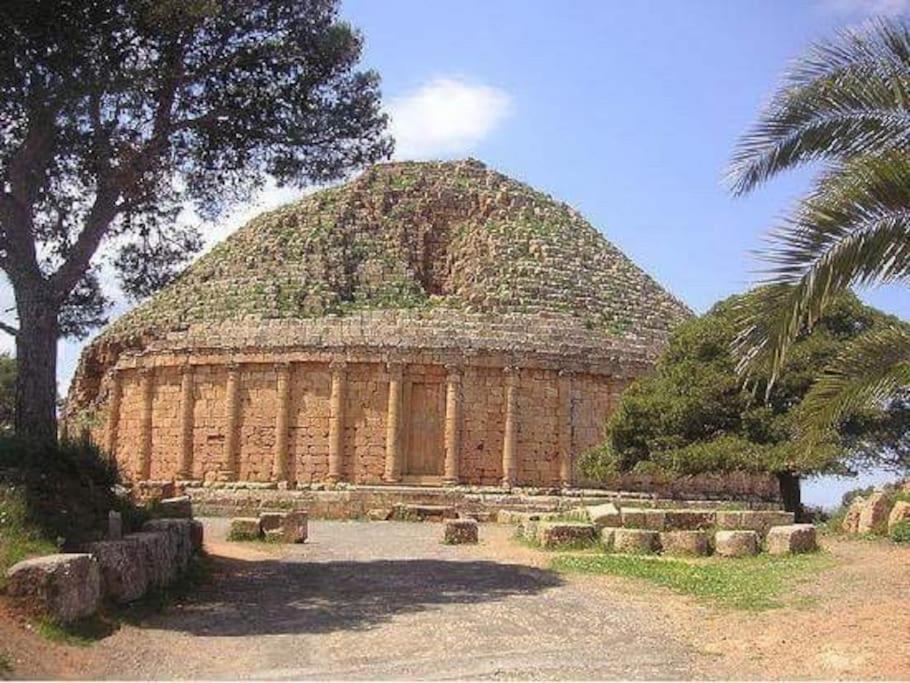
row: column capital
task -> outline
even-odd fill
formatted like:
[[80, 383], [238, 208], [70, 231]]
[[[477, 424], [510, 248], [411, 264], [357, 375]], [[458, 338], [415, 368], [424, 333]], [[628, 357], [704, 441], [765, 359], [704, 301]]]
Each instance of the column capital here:
[[576, 373], [576, 371], [571, 369], [566, 368], [562, 368], [558, 370], [558, 377], [566, 379], [572, 379]]
[[334, 359], [329, 362], [329, 367], [333, 375], [339, 375], [345, 372], [347, 368], [347, 361], [340, 359]]
[[503, 367], [503, 372], [506, 378], [506, 383], [514, 385], [518, 381], [520, 372], [520, 368], [516, 365], [508, 365]]
[[444, 366], [447, 373], [447, 382], [452, 383], [460, 383], [462, 379], [463, 371], [462, 365], [454, 363], [448, 363]]
[[278, 361], [280, 362], [275, 362], [273, 366], [275, 371], [280, 375], [282, 374], [287, 375], [290, 373], [292, 364], [290, 361]]
[[397, 360], [390, 360], [386, 362], [387, 373], [394, 379], [401, 379], [404, 370], [405, 364], [403, 361]]
[[190, 375], [194, 374], [195, 366], [188, 363], [181, 365], [180, 370], [182, 376]]
[[146, 366], [144, 365], [137, 368], [138, 374], [143, 378], [151, 378], [154, 374], [154, 370], [155, 370], [154, 366]]
[[239, 362], [235, 361], [231, 361], [227, 363], [226, 362], [225, 366], [229, 374], [234, 374], [239, 373], [241, 367]]

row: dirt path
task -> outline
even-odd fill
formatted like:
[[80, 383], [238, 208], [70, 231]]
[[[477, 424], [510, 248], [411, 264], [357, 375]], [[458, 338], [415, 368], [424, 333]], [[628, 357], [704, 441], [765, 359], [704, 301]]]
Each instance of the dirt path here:
[[[695, 674], [693, 655], [651, 611], [620, 595], [604, 593], [600, 581], [580, 578], [566, 580], [540, 567], [533, 553], [507, 543], [508, 528], [484, 527], [485, 543], [476, 547], [440, 545], [441, 526], [432, 524], [315, 522], [311, 526], [311, 541], [304, 546], [258, 549], [214, 542], [210, 550], [219, 555], [216, 580], [189, 603], [174, 607], [137, 628], [128, 625], [93, 648], [98, 666], [89, 675], [105, 678], [529, 678], [687, 678]], [[209, 524], [209, 538], [223, 537], [222, 523]]]
[[721, 609], [645, 583], [605, 576], [564, 576], [547, 570], [553, 556], [514, 544], [510, 528], [484, 525], [480, 546], [441, 545], [439, 524], [311, 522], [311, 541], [301, 547], [224, 543], [224, 520], [207, 521], [209, 552], [216, 557], [214, 580], [185, 604], [179, 604], [137, 626], [127, 625], [87, 650], [48, 643], [0, 615], [0, 640], [7, 651], [22, 654], [16, 668], [34, 677], [137, 678], [347, 678], [509, 678], [910, 679], [910, 550], [885, 543], [824, 539], [825, 546], [835, 559], [832, 569], [808, 576], [789, 596], [790, 607], [755, 613]]

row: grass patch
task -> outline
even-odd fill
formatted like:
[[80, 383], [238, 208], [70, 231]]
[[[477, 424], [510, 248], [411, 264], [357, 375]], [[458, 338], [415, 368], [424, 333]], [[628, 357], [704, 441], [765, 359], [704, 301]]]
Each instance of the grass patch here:
[[51, 641], [79, 647], [87, 647], [115, 632], [119, 627], [119, 623], [110, 617], [99, 613], [90, 617], [67, 624], [62, 624], [48, 617], [43, 617], [35, 622], [35, 629], [38, 634]]
[[711, 600], [725, 607], [754, 611], [770, 609], [784, 606], [784, 592], [806, 575], [830, 567], [834, 561], [824, 552], [791, 556], [760, 555], [752, 558], [728, 559], [714, 558], [702, 560], [687, 560], [623, 555], [591, 555], [581, 556], [567, 555], [555, 558], [552, 564], [555, 571], [606, 574], [644, 580], [677, 592]]

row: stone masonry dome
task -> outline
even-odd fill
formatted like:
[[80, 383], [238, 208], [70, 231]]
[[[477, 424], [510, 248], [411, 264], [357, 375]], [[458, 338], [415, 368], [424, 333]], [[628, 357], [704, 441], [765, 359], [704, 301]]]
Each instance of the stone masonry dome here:
[[[255, 218], [191, 266], [170, 285], [111, 325], [84, 352], [69, 396], [68, 416], [85, 415], [97, 440], [111, 448], [134, 477], [391, 481], [407, 476], [487, 483], [550, 483], [571, 477], [571, 464], [558, 464], [560, 447], [574, 452], [594, 444], [617, 391], [652, 365], [674, 325], [692, 314], [570, 208], [473, 160], [442, 163], [394, 163], [375, 166], [347, 184], [322, 191]], [[553, 417], [552, 439], [541, 435], [524, 455], [522, 439], [539, 427], [506, 425], [509, 400]], [[516, 430], [513, 456], [550, 464], [526, 467], [486, 456], [502, 449], [509, 428]], [[560, 436], [558, 400], [567, 400], [572, 434]], [[474, 469], [465, 466], [465, 442], [476, 428]], [[486, 417], [471, 419], [468, 394], [476, 390]], [[417, 406], [430, 406], [419, 420]]]

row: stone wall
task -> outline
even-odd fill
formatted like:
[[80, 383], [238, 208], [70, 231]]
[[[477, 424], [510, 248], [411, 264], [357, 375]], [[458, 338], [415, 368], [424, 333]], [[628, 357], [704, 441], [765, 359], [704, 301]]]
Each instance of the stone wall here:
[[174, 358], [163, 354], [119, 365], [104, 378], [94, 416], [93, 439], [113, 452], [123, 474], [131, 480], [284, 481], [306, 484], [331, 481], [371, 484], [405, 481], [492, 486], [557, 486], [574, 481], [574, 457], [602, 440], [603, 424], [627, 380], [591, 373], [573, 373], [539, 366], [495, 365], [492, 358], [473, 358], [471, 364], [393, 361], [359, 358], [353, 361], [290, 361], [276, 355], [273, 362], [244, 362], [208, 356]]

